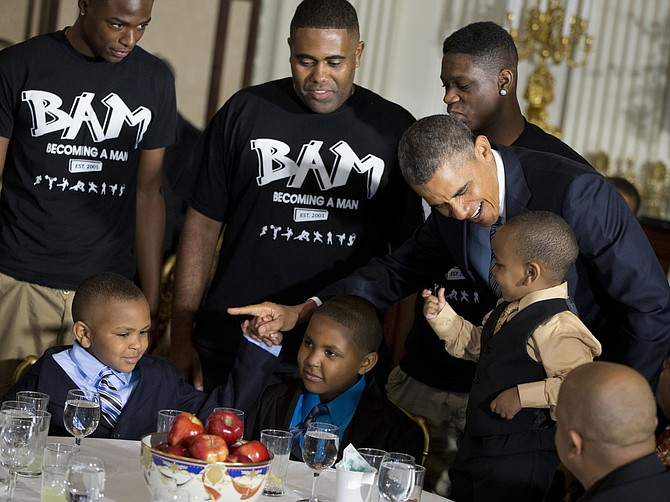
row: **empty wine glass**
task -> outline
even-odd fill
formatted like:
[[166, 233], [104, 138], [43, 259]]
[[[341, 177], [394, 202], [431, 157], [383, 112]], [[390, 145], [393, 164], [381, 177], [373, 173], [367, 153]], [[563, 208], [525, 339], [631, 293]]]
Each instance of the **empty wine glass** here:
[[315, 470], [311, 491], [311, 495], [309, 499], [302, 499], [298, 502], [318, 502], [316, 490], [318, 478], [322, 470], [332, 466], [335, 462], [337, 458], [339, 446], [339, 429], [336, 425], [318, 422], [313, 422], [309, 424], [305, 434], [302, 450], [303, 459], [306, 465]]
[[387, 453], [382, 460], [379, 470], [378, 479], [378, 487], [380, 496], [386, 501], [395, 502], [403, 502], [407, 500], [412, 491], [414, 486], [415, 468], [415, 462], [413, 457], [407, 454]]
[[25, 467], [31, 463], [37, 454], [38, 444], [38, 423], [31, 417], [20, 416], [3, 410], [0, 414], [0, 463], [9, 470], [9, 481], [7, 501], [12, 501], [16, 482], [17, 471]]
[[99, 423], [100, 413], [100, 400], [98, 392], [94, 391], [78, 389], [73, 389], [68, 391], [65, 405], [63, 418], [65, 427], [75, 438], [75, 442], [79, 447], [82, 438], [87, 436], [94, 432]]
[[96, 457], [80, 455], [74, 458], [68, 465], [66, 480], [66, 494], [69, 502], [94, 502], [100, 500], [104, 496], [105, 478], [105, 473], [104, 464], [102, 460]]

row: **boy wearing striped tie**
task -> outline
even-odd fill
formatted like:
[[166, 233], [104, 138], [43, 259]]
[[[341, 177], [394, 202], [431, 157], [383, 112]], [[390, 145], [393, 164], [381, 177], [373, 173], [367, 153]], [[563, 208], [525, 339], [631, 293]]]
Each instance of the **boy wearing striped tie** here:
[[69, 436], [63, 424], [63, 412], [67, 391], [74, 388], [97, 390], [101, 398], [101, 419], [98, 427], [92, 436], [125, 439], [139, 439], [145, 434], [156, 431], [157, 412], [162, 409], [176, 409], [195, 413], [204, 420], [214, 407], [231, 405], [232, 401], [221, 386], [208, 395], [197, 390], [185, 382], [181, 373], [169, 359], [146, 354], [151, 320], [148, 302], [140, 289], [127, 279], [115, 273], [105, 272], [87, 278], [77, 289], [72, 305], [74, 345], [47, 349], [30, 370], [3, 398], [11, 400], [18, 390], [36, 390], [50, 395], [49, 411], [52, 415], [50, 435]]
[[447, 303], [443, 287], [435, 296], [428, 290], [423, 291], [425, 317], [451, 355], [478, 362], [466, 414], [465, 436], [449, 474], [452, 484], [451, 498], [460, 502], [481, 500], [492, 501], [541, 501], [559, 462], [554, 443], [555, 425], [554, 411], [561, 381], [572, 368], [590, 361], [601, 353], [601, 345], [573, 312], [565, 277], [575, 262], [579, 251], [576, 239], [569, 225], [558, 215], [544, 210], [514, 216], [499, 228], [492, 240], [494, 260], [493, 274], [502, 296], [495, 309], [485, 316], [483, 326], [475, 326], [456, 314]]

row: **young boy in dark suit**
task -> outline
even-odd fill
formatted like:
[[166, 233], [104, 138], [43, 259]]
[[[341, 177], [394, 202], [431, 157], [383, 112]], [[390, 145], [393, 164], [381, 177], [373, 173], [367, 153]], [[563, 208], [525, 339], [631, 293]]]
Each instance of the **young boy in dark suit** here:
[[474, 325], [457, 315], [447, 302], [442, 287], [435, 296], [427, 289], [421, 294], [425, 298], [424, 315], [452, 356], [478, 361], [467, 408], [465, 435], [449, 474], [452, 484], [451, 497], [459, 502], [486, 500], [491, 502], [508, 500], [534, 502], [542, 500], [559, 462], [553, 439], [556, 427], [554, 413], [559, 389], [564, 377], [572, 368], [590, 361], [601, 353], [601, 345], [572, 311], [565, 279], [578, 254], [578, 244], [570, 226], [558, 215], [545, 211], [532, 211], [510, 218], [496, 232], [492, 241], [494, 263], [492, 274], [503, 298], [485, 318], [483, 327]]
[[184, 381], [183, 376], [170, 360], [145, 354], [148, 344], [148, 334], [151, 324], [149, 305], [142, 291], [127, 279], [115, 273], [105, 272], [86, 279], [77, 290], [72, 304], [74, 345], [47, 349], [26, 375], [9, 390], [3, 399], [13, 399], [19, 390], [34, 390], [46, 393], [51, 397], [48, 411], [52, 414], [50, 435], [69, 435], [63, 425], [63, 411], [68, 390], [75, 388], [98, 390], [104, 377], [112, 388], [121, 409], [120, 415], [113, 417], [103, 406], [99, 426], [91, 436], [138, 440], [145, 434], [156, 431], [157, 412], [162, 409], [177, 409], [195, 413], [204, 420], [212, 409], [232, 402], [221, 386], [209, 395], [195, 389]]
[[[262, 428], [296, 429], [316, 405], [325, 404], [328, 412], [317, 417], [315, 421], [333, 423], [339, 427], [340, 441], [339, 458], [343, 450], [350, 442], [355, 448], [368, 447], [411, 454], [420, 462], [423, 442], [422, 433], [418, 425], [387, 399], [369, 372], [377, 362], [377, 351], [382, 338], [382, 328], [376, 310], [367, 300], [354, 296], [337, 296], [329, 299], [319, 307], [311, 318], [298, 353], [297, 362], [302, 379], [270, 386], [263, 393], [251, 437], [257, 437]], [[237, 379], [251, 371], [260, 372], [269, 377], [279, 359], [251, 344], [246, 344], [238, 359], [238, 365], [234, 371]], [[255, 360], [254, 367], [240, 372], [240, 362]], [[248, 351], [256, 353], [256, 357], [250, 357]]]

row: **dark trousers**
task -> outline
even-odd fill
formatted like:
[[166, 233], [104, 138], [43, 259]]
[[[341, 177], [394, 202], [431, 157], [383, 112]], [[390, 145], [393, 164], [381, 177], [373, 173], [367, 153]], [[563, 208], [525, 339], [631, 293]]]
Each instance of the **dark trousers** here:
[[468, 451], [467, 439], [459, 450], [453, 466], [449, 471], [452, 487], [450, 498], [456, 502], [541, 502], [550, 485], [559, 462], [557, 454], [554, 450], [545, 450], [505, 454], [494, 456], [479, 455]]

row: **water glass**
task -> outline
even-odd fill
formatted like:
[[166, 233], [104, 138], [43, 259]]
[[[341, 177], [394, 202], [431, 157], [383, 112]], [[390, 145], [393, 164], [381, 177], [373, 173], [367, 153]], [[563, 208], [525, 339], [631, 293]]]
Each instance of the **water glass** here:
[[415, 470], [414, 456], [401, 453], [388, 453], [382, 460], [379, 472], [378, 483], [379, 494], [382, 500], [393, 502], [404, 502], [408, 499], [414, 488]]
[[426, 471], [425, 467], [417, 464], [415, 467], [415, 479], [414, 486], [412, 492], [409, 497], [408, 502], [420, 502], [423, 489], [424, 482]]
[[68, 466], [67, 473], [67, 482], [66, 493], [69, 500], [81, 502], [94, 502], [100, 500], [104, 496], [105, 476], [104, 464], [102, 460], [96, 457], [79, 455], [72, 460]]
[[96, 391], [77, 389], [72, 389], [68, 391], [63, 414], [64, 427], [75, 437], [75, 445], [80, 446], [82, 437], [88, 436], [94, 432], [98, 426], [100, 417], [100, 400], [99, 393]]
[[36, 423], [37, 445], [37, 453], [31, 463], [26, 467], [18, 471], [19, 476], [34, 477], [40, 476], [43, 457], [43, 451], [46, 444], [50, 426], [51, 415], [49, 412], [38, 409], [34, 414], [33, 419]]
[[361, 448], [357, 450], [360, 455], [367, 461], [370, 466], [378, 470], [381, 464], [382, 458], [388, 453], [384, 450], [373, 448]]
[[43, 464], [42, 470], [41, 495], [40, 502], [67, 502], [66, 494], [67, 478], [68, 469], [66, 465], [55, 465]]
[[377, 473], [375, 475], [374, 483], [371, 489], [370, 502], [379, 502], [379, 495], [377, 483], [378, 483], [378, 474], [382, 459], [387, 453], [386, 451], [374, 448], [361, 448], [356, 451], [367, 461], [369, 465], [376, 469]]
[[79, 448], [75, 445], [63, 443], [47, 443], [44, 448], [43, 461], [43, 465], [54, 465], [67, 466], [79, 452]]
[[333, 466], [337, 458], [339, 447], [339, 428], [332, 424], [317, 422], [312, 422], [308, 424], [302, 448], [303, 459], [306, 465], [315, 470], [312, 485], [311, 494], [309, 499], [300, 499], [301, 501], [314, 502], [318, 502], [317, 493], [317, 484], [320, 473], [322, 470]]
[[163, 409], [159, 410], [157, 420], [157, 432], [169, 432], [170, 429], [177, 415], [179, 415], [183, 411], [172, 409]]
[[9, 481], [6, 501], [13, 500], [17, 471], [26, 467], [32, 462], [37, 452], [37, 423], [32, 416], [23, 416], [12, 413], [18, 410], [7, 410], [0, 412], [0, 463], [9, 470]]
[[260, 440], [273, 455], [270, 471], [262, 495], [279, 497], [284, 495], [284, 484], [287, 472], [293, 437], [291, 433], [286, 431], [273, 429], [265, 429], [261, 431]]
[[25, 402], [33, 404], [36, 410], [41, 411], [47, 411], [48, 406], [50, 397], [48, 394], [40, 392], [34, 391], [18, 391], [16, 394], [16, 400], [20, 402]]
[[22, 416], [28, 416], [36, 411], [35, 405], [33, 403], [25, 402], [21, 402], [17, 400], [8, 400], [3, 402], [0, 406], [0, 411], [19, 411], [28, 412]]

